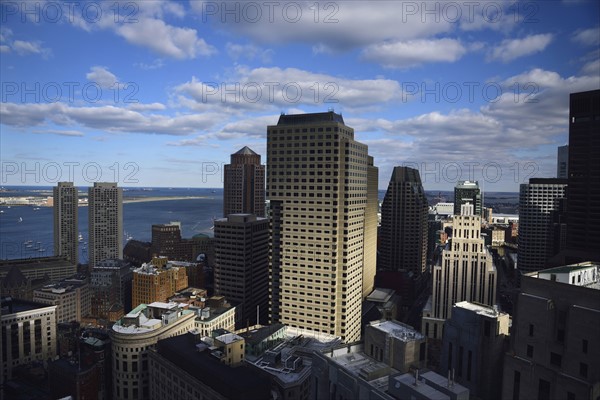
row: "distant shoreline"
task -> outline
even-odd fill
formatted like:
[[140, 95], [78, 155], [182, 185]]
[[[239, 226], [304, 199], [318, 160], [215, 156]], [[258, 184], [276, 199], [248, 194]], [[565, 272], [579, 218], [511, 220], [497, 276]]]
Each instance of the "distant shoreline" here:
[[[164, 201], [187, 200], [193, 200], [208, 199], [213, 197], [211, 196], [155, 196], [153, 197], [146, 197], [124, 198], [123, 201], [124, 204]], [[45, 204], [36, 203], [22, 204], [16, 203], [12, 203], [8, 204], [0, 204], [0, 206], [5, 207], [53, 207]], [[88, 206], [88, 202], [77, 204], [81, 207], [85, 207]], [[44, 199], [40, 198], [39, 200], [41, 201]]]

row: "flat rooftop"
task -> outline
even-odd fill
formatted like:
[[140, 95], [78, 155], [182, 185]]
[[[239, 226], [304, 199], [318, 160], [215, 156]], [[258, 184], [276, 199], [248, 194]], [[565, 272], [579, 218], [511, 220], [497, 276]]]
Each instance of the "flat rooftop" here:
[[371, 322], [369, 326], [379, 330], [387, 333], [391, 336], [395, 338], [399, 339], [405, 342], [416, 340], [420, 340], [425, 338], [425, 336], [410, 326], [395, 321], [385, 320], [387, 321]]
[[473, 311], [478, 314], [492, 317], [496, 317], [505, 313], [501, 313], [493, 308], [493, 307], [482, 304], [465, 301], [462, 301], [455, 304], [454, 306]]
[[26, 300], [14, 299], [10, 297], [6, 297], [1, 299], [2, 316], [15, 313], [22, 312], [30, 311], [38, 309], [48, 308], [52, 307], [56, 308], [56, 306]]

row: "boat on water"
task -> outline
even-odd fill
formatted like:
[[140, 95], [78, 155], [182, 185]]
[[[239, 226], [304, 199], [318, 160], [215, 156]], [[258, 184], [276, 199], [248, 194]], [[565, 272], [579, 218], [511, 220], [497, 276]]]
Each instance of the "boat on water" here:
[[83, 236], [80, 232], [78, 236], [78, 241], [81, 242], [83, 241]]
[[18, 223], [19, 221], [19, 223], [23, 221], [22, 217], [19, 217]]

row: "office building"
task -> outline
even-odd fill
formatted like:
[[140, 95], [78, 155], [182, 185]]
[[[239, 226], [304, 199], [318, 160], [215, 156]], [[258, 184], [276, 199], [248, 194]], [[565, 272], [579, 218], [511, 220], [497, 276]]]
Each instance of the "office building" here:
[[147, 304], [155, 302], [164, 302], [175, 293], [189, 287], [188, 282], [186, 268], [178, 266], [174, 263], [169, 262], [166, 257], [156, 257], [149, 263], [145, 263], [140, 267], [133, 270], [132, 291], [132, 306], [136, 307], [141, 304]]
[[117, 183], [111, 183], [95, 182], [93, 187], [89, 187], [88, 198], [88, 208], [89, 214], [88, 218], [89, 230], [89, 266], [92, 270], [98, 262], [108, 259], [123, 259], [123, 201], [122, 188], [117, 187]]
[[496, 305], [497, 272], [490, 252], [484, 245], [484, 240], [481, 236], [481, 216], [473, 214], [473, 205], [467, 203], [461, 207], [462, 215], [455, 215], [452, 222], [453, 226], [452, 239], [446, 245], [439, 264], [432, 266], [432, 294], [423, 310], [422, 327], [421, 331], [427, 336], [434, 339], [442, 339], [444, 321], [450, 318], [453, 305], [462, 301], [476, 302], [490, 306]]
[[96, 318], [103, 319], [109, 319], [109, 310], [116, 305], [122, 307], [123, 311], [128, 313], [132, 308], [132, 291], [133, 269], [129, 263], [123, 260], [105, 260], [98, 263], [91, 272], [90, 279], [90, 289], [92, 300], [91, 311], [91, 315]]
[[407, 167], [395, 167], [382, 204], [382, 213], [380, 233], [380, 245], [378, 263], [378, 271], [409, 271], [419, 275], [426, 269], [427, 252], [428, 204], [424, 192], [418, 170]]
[[584, 253], [588, 260], [600, 261], [600, 251], [596, 241], [600, 235], [600, 156], [600, 134], [600, 90], [570, 94], [568, 175], [567, 249], [579, 253]]
[[482, 216], [482, 198], [480, 189], [477, 181], [459, 181], [454, 189], [454, 215], [459, 215], [461, 212], [461, 206], [467, 203], [473, 204], [474, 209], [474, 214]]
[[498, 312], [496, 308], [485, 305], [463, 301], [455, 304], [452, 311], [452, 317], [445, 322], [442, 353], [439, 373], [443, 376], [454, 370], [454, 380], [469, 389], [470, 394], [478, 398], [492, 400], [500, 398], [501, 393], [500, 389], [502, 382], [502, 369], [504, 354], [507, 349], [509, 334], [510, 317], [507, 313]]
[[342, 116], [333, 112], [295, 115], [281, 115], [277, 125], [268, 126], [267, 139], [267, 192], [270, 208], [270, 319], [288, 326], [340, 336], [346, 341], [352, 342], [360, 339], [361, 305], [365, 291], [363, 282], [371, 282], [374, 271], [376, 240], [364, 234], [376, 223], [369, 202], [374, 201], [368, 180], [375, 170], [370, 167], [367, 146], [354, 140], [354, 130], [344, 124]]
[[134, 399], [145, 400], [150, 398], [150, 393], [148, 359], [148, 349], [156, 344], [159, 340], [184, 334], [194, 328], [195, 312], [181, 308], [177, 303], [168, 303], [157, 302], [150, 304], [142, 304], [136, 307], [113, 325], [110, 334], [112, 345], [112, 352], [113, 396], [116, 400], [127, 399]]
[[13, 367], [37, 361], [43, 362], [56, 356], [56, 306], [9, 298], [1, 298], [1, 308], [2, 366], [2, 382], [13, 378]]
[[267, 219], [258, 217], [252, 214], [229, 214], [226, 218], [215, 220], [214, 225], [216, 261], [214, 271], [214, 286], [216, 294], [224, 296], [230, 301], [237, 305], [240, 310], [239, 328], [243, 326], [258, 324], [266, 324], [268, 320], [269, 290], [268, 274], [269, 262], [269, 224]]
[[73, 279], [69, 279], [56, 283], [49, 284], [33, 292], [33, 301], [44, 304], [56, 305], [56, 319], [57, 323], [77, 321], [82, 321], [82, 319], [90, 314], [91, 310], [91, 295], [87, 279], [83, 279], [75, 277]]
[[76, 187], [74, 187], [72, 182], [59, 182], [57, 186], [53, 188], [53, 206], [54, 228], [54, 255], [61, 256], [66, 256], [69, 261], [76, 265], [78, 264], [78, 243], [79, 239], [78, 230], [78, 192]]
[[222, 350], [211, 351], [208, 345], [198, 339], [196, 334], [188, 333], [159, 341], [148, 353], [150, 386], [150, 391], [147, 399], [156, 400], [195, 400], [199, 399], [216, 400], [243, 400], [266, 399], [271, 398], [271, 394], [269, 381], [254, 372], [250, 367], [243, 364], [234, 368], [221, 362], [215, 355]]
[[223, 216], [226, 217], [230, 214], [254, 214], [260, 217], [265, 217], [265, 166], [261, 164], [261, 156], [246, 146], [237, 152], [231, 155], [231, 163], [224, 166], [224, 203]]
[[[152, 225], [152, 239], [149, 253], [159, 256], [167, 257], [170, 260], [189, 262], [196, 262], [202, 260], [207, 267], [214, 267], [214, 238], [208, 236], [204, 234], [197, 234], [189, 239], [182, 238], [181, 233], [181, 223], [177, 221], [173, 221], [167, 224], [158, 224]], [[141, 262], [146, 262], [151, 261], [149, 257]], [[202, 286], [197, 283], [189, 283], [195, 286]]]
[[[531, 178], [529, 184], [520, 184], [519, 209], [519, 216], [518, 257], [519, 269], [526, 272], [536, 271], [545, 268], [546, 262], [560, 251], [560, 231], [554, 230], [554, 222], [558, 217], [562, 206], [561, 201], [566, 197], [567, 181], [555, 178]], [[560, 220], [556, 221], [560, 224]]]
[[45, 257], [24, 259], [4, 260], [0, 260], [0, 279], [4, 279], [12, 269], [17, 268], [24, 277], [32, 281], [49, 279], [52, 281], [58, 281], [69, 277], [73, 275], [77, 272], [77, 265], [68, 260], [66, 256], [55, 256], [51, 257]]
[[598, 323], [600, 314], [600, 265], [596, 262], [586, 262], [542, 270], [524, 275], [521, 279], [521, 292], [518, 296], [511, 331], [510, 350], [505, 354], [502, 393], [502, 399], [524, 400], [529, 399], [579, 399], [596, 400], [600, 395], [600, 324]]
[[378, 169], [374, 164], [374, 160], [372, 156], [368, 156], [367, 161], [367, 203], [365, 208], [364, 231], [363, 271], [362, 276], [363, 285], [362, 294], [363, 298], [367, 297], [375, 288], [375, 280], [377, 264], [377, 251], [379, 218], [378, 179]]
[[557, 147], [557, 173], [556, 177], [559, 179], [568, 179], [568, 160], [569, 146], [567, 145]]

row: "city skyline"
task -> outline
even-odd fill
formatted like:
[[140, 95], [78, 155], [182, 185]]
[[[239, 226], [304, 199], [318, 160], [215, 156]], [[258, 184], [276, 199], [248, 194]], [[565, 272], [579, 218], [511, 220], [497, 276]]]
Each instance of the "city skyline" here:
[[[117, 181], [121, 187], [222, 187], [222, 169], [232, 151], [247, 145], [260, 154], [266, 153], [265, 126], [275, 124], [281, 113], [321, 112], [333, 107], [356, 131], [357, 139], [367, 144], [380, 170], [380, 190], [397, 164], [418, 168], [426, 190], [450, 190], [459, 180], [479, 180], [484, 191], [518, 191], [518, 185], [533, 177], [555, 177], [557, 147], [566, 144], [568, 133], [568, 94], [600, 87], [598, 53], [598, 2], [533, 3], [487, 2], [485, 7], [468, 7], [466, 3], [431, 3], [427, 10], [418, 2], [343, 3], [286, 2], [269, 11], [263, 3], [232, 3], [231, 9], [222, 10], [219, 2], [176, 3], [159, 1], [121, 3], [95, 2], [69, 9], [60, 2], [3, 3], [1, 42], [2, 100], [0, 104], [2, 139], [2, 185], [54, 185], [59, 181], [74, 181], [76, 186], [90, 186], [95, 181]], [[78, 55], [76, 62], [63, 62], [73, 53]], [[302, 88], [302, 96], [295, 101], [295, 89]], [[269, 35], [273, 28], [282, 34]]]

